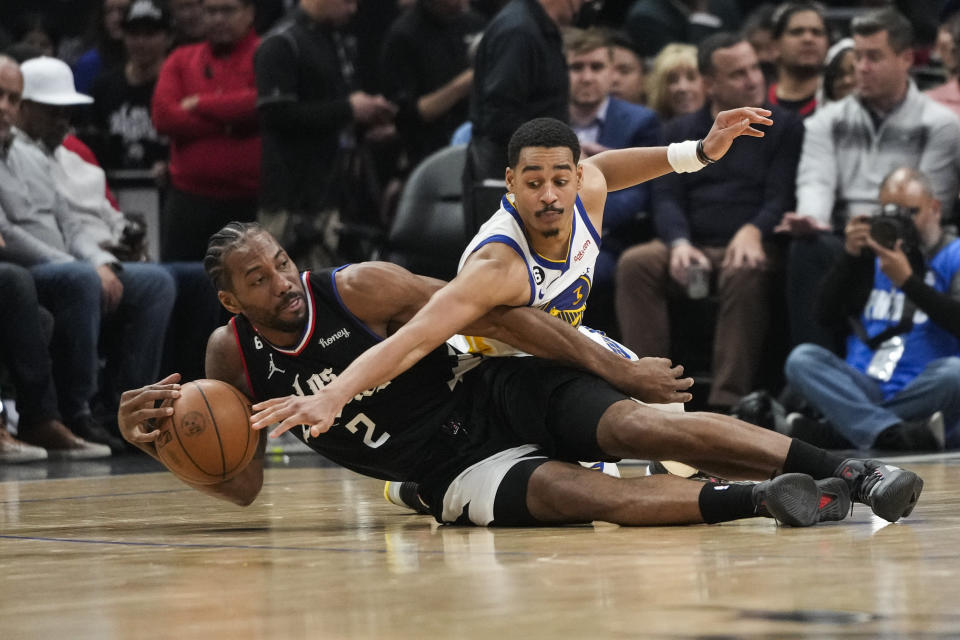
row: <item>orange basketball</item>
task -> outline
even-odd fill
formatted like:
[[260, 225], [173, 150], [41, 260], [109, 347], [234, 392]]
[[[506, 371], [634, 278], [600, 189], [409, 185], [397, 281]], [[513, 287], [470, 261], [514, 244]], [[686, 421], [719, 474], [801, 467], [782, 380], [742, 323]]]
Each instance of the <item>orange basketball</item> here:
[[200, 379], [181, 385], [181, 396], [173, 402], [174, 413], [160, 422], [159, 429], [160, 433], [155, 442], [159, 458], [171, 471], [184, 480], [199, 484], [213, 484], [228, 480], [244, 469], [252, 458], [257, 448], [259, 434], [250, 428], [249, 418], [251, 413], [249, 401], [241, 392], [228, 383], [211, 379]]

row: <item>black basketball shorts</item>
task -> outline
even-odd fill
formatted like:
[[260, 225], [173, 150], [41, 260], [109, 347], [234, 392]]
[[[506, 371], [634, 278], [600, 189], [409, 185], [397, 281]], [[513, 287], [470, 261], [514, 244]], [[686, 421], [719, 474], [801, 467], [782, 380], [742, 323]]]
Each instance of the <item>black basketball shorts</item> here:
[[612, 404], [629, 398], [595, 376], [534, 357], [507, 357], [488, 360], [474, 372], [470, 402], [463, 419], [466, 442], [445, 466], [448, 472], [423, 483], [421, 493], [440, 522], [486, 526], [536, 525], [526, 506], [526, 491], [530, 475], [547, 460], [615, 462], [619, 459], [602, 452], [597, 441], [597, 429], [601, 416]]

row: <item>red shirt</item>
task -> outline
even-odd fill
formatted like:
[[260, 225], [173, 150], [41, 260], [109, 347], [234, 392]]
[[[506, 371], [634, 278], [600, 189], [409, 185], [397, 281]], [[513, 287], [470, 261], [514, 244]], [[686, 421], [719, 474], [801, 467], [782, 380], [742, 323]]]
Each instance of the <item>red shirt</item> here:
[[771, 83], [768, 91], [767, 100], [770, 104], [779, 105], [794, 112], [803, 118], [805, 118], [810, 115], [816, 110], [817, 104], [816, 93], [808, 98], [800, 101], [784, 101], [779, 99], [777, 95], [777, 83]]
[[[216, 57], [208, 42], [182, 46], [174, 50], [162, 67], [153, 96], [152, 117], [156, 130], [170, 138], [170, 175], [173, 186], [191, 194], [219, 198], [252, 198], [258, 195], [261, 147], [256, 108], [257, 93], [252, 59], [260, 40], [252, 29], [228, 54]], [[194, 95], [199, 97], [196, 106], [188, 110], [180, 106], [183, 99]]]

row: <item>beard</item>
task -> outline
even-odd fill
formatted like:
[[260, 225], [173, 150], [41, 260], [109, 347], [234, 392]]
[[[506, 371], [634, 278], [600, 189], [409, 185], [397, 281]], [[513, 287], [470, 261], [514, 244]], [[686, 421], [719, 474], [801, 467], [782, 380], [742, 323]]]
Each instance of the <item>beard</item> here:
[[[281, 318], [278, 312], [274, 314], [263, 314], [265, 318], [259, 323], [269, 329], [290, 333], [302, 331], [306, 323], [307, 310], [305, 304], [297, 316], [289, 320]], [[281, 306], [285, 306], [297, 299], [305, 299], [301, 293], [297, 292], [291, 292], [284, 300]]]
[[823, 71], [823, 65], [817, 64], [805, 65], [797, 64], [787, 66], [787, 70], [793, 75], [804, 79], [817, 76]]

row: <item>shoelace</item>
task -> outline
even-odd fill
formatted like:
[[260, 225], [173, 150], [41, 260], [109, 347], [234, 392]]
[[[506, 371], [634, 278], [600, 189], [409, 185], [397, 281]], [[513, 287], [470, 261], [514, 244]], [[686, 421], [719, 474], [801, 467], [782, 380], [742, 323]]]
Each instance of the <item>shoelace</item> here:
[[884, 475], [881, 470], [881, 467], [875, 467], [869, 474], [865, 474], [861, 480], [859, 486], [856, 491], [857, 500], [869, 505], [868, 498], [874, 487], [884, 479]]

